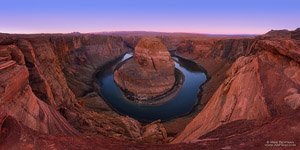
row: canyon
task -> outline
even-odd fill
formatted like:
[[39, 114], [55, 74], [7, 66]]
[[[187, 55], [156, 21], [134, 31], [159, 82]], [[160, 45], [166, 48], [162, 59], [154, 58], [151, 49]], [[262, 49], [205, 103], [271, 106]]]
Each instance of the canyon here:
[[[0, 149], [92, 149], [96, 147], [102, 149], [197, 149], [205, 148], [212, 149], [268, 149], [266, 141], [289, 141], [291, 148], [299, 149], [300, 135], [300, 28], [293, 31], [281, 30], [273, 30], [263, 35], [253, 36], [220, 36], [177, 34], [137, 34], [133, 33], [108, 35], [94, 34], [41, 34], [31, 35], [9, 34], [0, 34]], [[171, 51], [183, 58], [193, 61], [204, 69], [209, 79], [201, 88], [198, 97], [199, 103], [190, 114], [164, 122], [158, 120], [151, 123], [144, 123], [130, 117], [121, 115], [115, 112], [98, 93], [101, 89], [95, 83], [95, 76], [103, 67], [116, 59], [133, 50], [146, 37], [157, 38], [167, 47], [159, 46], [159, 48]], [[168, 75], [174, 74], [174, 65], [167, 64], [161, 70]], [[136, 55], [151, 56], [137, 49]], [[169, 88], [163, 88], [159, 93]], [[167, 55], [166, 61], [170, 59]], [[137, 64], [142, 61], [137, 60]]]

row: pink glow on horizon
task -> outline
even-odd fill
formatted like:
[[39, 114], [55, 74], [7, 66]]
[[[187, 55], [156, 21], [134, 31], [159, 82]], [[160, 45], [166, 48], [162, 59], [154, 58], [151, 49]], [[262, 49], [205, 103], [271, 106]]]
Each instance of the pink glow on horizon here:
[[5, 33], [62, 33], [79, 32], [84, 33], [99, 32], [122, 31], [145, 31], [168, 32], [202, 33], [207, 34], [263, 34], [272, 29], [276, 30], [283, 29], [294, 30], [300, 26], [299, 10], [300, 1], [296, 0], [266, 0], [262, 1], [254, 0], [245, 0], [241, 1], [235, 0], [205, 0], [201, 1], [195, 0], [145, 0], [141, 1], [137, 0], [132, 0], [128, 1], [124, 0], [86, 0], [88, 1], [70, 0], [59, 1], [57, 0], [45, 1], [29, 0], [25, 1], [17, 0], [1, 1], [0, 10], [0, 16], [1, 20], [0, 27], [0, 32]]
[[157, 32], [178, 33], [189, 33], [210, 34], [263, 34], [272, 29], [269, 29], [264, 30], [262, 29], [246, 29], [248, 30], [240, 29], [219, 29], [209, 28], [189, 29], [185, 30], [173, 28], [163, 29], [157, 29], [137, 28], [108, 28], [102, 29], [98, 28], [91, 29], [93, 28], [85, 29], [74, 30], [70, 29], [57, 29], [53, 28], [53, 29], [42, 30], [32, 29], [34, 30], [22, 29], [12, 29], [6, 30], [5, 34], [6, 33], [17, 34], [28, 34], [49, 33], [68, 33], [75, 32], [86, 33], [107, 32], [129, 31], [138, 31]]

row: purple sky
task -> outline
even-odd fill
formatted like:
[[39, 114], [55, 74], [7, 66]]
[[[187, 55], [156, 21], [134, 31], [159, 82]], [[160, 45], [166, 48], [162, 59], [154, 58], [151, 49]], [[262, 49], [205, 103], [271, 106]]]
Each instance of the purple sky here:
[[67, 33], [76, 31], [81, 32], [124, 31], [150, 31], [173, 32], [188, 32], [205, 33], [228, 34], [259, 34], [264, 33], [272, 29], [286, 29], [293, 30], [300, 27], [300, 0], [80, 0], [48, 0], [8, 0], [0, 3], [0, 32], [11, 33]]

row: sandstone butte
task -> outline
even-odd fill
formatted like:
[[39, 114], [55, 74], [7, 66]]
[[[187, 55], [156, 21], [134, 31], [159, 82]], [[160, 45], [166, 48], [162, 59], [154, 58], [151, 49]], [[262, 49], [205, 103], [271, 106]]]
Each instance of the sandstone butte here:
[[175, 66], [167, 49], [160, 39], [156, 38], [141, 38], [135, 47], [133, 59], [126, 62], [119, 68], [114, 72], [114, 80], [122, 89], [127, 91], [133, 94], [136, 99], [143, 101], [162, 95], [170, 90], [174, 86], [175, 80]]
[[158, 121], [145, 125], [132, 118], [119, 115], [112, 110], [95, 91], [93, 76], [101, 66], [131, 50], [141, 38], [133, 35], [124, 37], [86, 34], [82, 35], [63, 34], [57, 35], [20, 35], [0, 34], [0, 149], [144, 149], [270, 149], [266, 145], [266, 141], [287, 141], [291, 145], [283, 148], [299, 149], [300, 133], [300, 28], [294, 31], [276, 30], [271, 31], [266, 34], [254, 37], [194, 37], [169, 35], [159, 37], [169, 50], [176, 50], [177, 55], [193, 60], [204, 67], [210, 79], [202, 88], [201, 100], [195, 111], [189, 115], [162, 123]]

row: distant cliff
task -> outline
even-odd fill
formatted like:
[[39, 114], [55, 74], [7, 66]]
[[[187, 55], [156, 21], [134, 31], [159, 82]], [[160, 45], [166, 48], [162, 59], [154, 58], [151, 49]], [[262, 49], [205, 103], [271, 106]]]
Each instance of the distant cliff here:
[[[271, 31], [267, 34], [255, 37], [223, 37], [171, 36], [158, 36], [169, 50], [175, 50], [176, 54], [194, 61], [204, 68], [210, 78], [199, 93], [200, 104], [195, 107], [195, 111], [188, 115], [162, 124], [158, 121], [147, 125], [142, 124], [132, 118], [120, 115], [114, 112], [96, 92], [93, 85], [93, 76], [101, 66], [131, 50], [139, 37], [132, 36], [120, 37], [116, 36], [85, 34], [60, 34], [18, 35], [0, 34], [0, 149], [36, 149], [48, 149], [53, 148], [62, 149], [66, 147], [76, 149], [90, 149], [94, 148], [147, 149], [155, 148], [168, 149], [197, 149], [201, 148], [216, 149], [241, 149], [249, 147], [265, 148], [265, 142], [269, 140], [285, 140], [295, 142], [299, 148], [299, 127], [300, 87], [300, 29], [293, 31]], [[168, 137], [167, 133], [174, 136], [174, 139]], [[170, 140], [174, 144], [159, 144], [169, 142]]]

